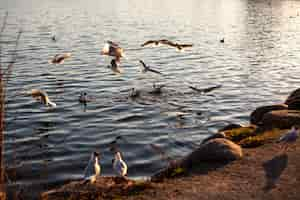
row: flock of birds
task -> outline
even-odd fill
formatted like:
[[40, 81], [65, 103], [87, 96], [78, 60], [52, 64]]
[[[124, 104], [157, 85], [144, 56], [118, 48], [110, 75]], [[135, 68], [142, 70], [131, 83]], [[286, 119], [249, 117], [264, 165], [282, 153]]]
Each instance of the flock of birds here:
[[[111, 41], [107, 41], [104, 46], [100, 54], [103, 55], [114, 57], [111, 61], [109, 67], [113, 72], [121, 74], [122, 70], [120, 66], [121, 58], [125, 58], [124, 50], [116, 43]], [[100, 175], [101, 171], [101, 167], [99, 163], [100, 159], [100, 154], [94, 151], [91, 156], [87, 166], [84, 172], [84, 180], [93, 184]], [[122, 159], [122, 154], [119, 149], [115, 145], [117, 141], [112, 141], [110, 150], [114, 153], [114, 159], [112, 160], [112, 164], [113, 168], [117, 175], [121, 177], [126, 179], [127, 175], [127, 170], [128, 168], [126, 162]], [[165, 39], [159, 40], [151, 40], [147, 41], [140, 46], [143, 47], [150, 45], [156, 46], [165, 45], [176, 48], [178, 51], [182, 51], [186, 48], [189, 48], [193, 46], [193, 44], [183, 44], [175, 43]], [[46, 106], [53, 107], [57, 107], [56, 103], [52, 102], [46, 92], [42, 90], [36, 89], [32, 89], [28, 94]], [[297, 126], [293, 126], [291, 130], [286, 134], [281, 137], [278, 141], [282, 143], [285, 150], [287, 149], [289, 143], [295, 142], [299, 136], [299, 130]], [[54, 64], [62, 64], [67, 59], [71, 57], [71, 53], [66, 53], [64, 54], [59, 54], [55, 55], [53, 59], [48, 62]], [[150, 72], [161, 75], [162, 73], [157, 70], [151, 68], [145, 64], [143, 60], [138, 60], [141, 65], [141, 72], [144, 73]], [[202, 89], [197, 88], [193, 86], [189, 86], [189, 88], [197, 92], [206, 93], [221, 87], [221, 85], [211, 87]], [[79, 102], [86, 104], [88, 102], [92, 101], [92, 100], [85, 91], [79, 95]], [[162, 92], [162, 88], [166, 85], [156, 85], [154, 82], [152, 93], [159, 94]], [[133, 98], [140, 96], [140, 91], [132, 87], [130, 90], [129, 96]], [[224, 38], [220, 40], [220, 43], [224, 43]], [[153, 144], [151, 144], [155, 150], [157, 147]], [[52, 40], [56, 41], [56, 38], [52, 36]], [[180, 112], [176, 114], [180, 117], [180, 113]], [[162, 151], [159, 148], [158, 151]]]
[[[121, 58], [125, 58], [124, 50], [116, 43], [111, 41], [107, 41], [104, 46], [100, 54], [113, 57], [108, 67], [114, 72], [120, 74], [123, 72], [120, 66]], [[87, 166], [84, 171], [84, 180], [93, 183], [95, 182], [97, 177], [100, 176], [101, 171], [100, 160], [100, 154], [96, 152], [92, 152], [91, 156]], [[110, 150], [114, 153], [114, 158], [112, 162], [113, 168], [117, 175], [126, 179], [128, 166], [123, 159], [120, 150], [116, 146], [116, 141], [121, 138], [117, 137], [115, 141], [112, 142]], [[52, 101], [48, 96], [46, 91], [38, 89], [33, 89], [30, 91], [25, 93], [31, 96], [38, 101], [48, 107], [55, 107], [58, 105]], [[165, 39], [160, 40], [151, 40], [147, 41], [140, 46], [143, 47], [150, 45], [156, 46], [165, 45], [176, 48], [178, 51], [182, 51], [186, 48], [189, 48], [193, 46], [193, 44], [183, 44], [175, 43]], [[72, 56], [72, 53], [56, 54], [49, 62], [51, 64], [63, 64], [66, 60]], [[145, 73], [149, 72], [157, 74], [162, 75], [162, 73], [155, 69], [153, 69], [146, 65], [143, 60], [138, 60], [141, 65], [141, 72]], [[86, 92], [82, 92], [79, 97], [78, 101], [85, 104], [93, 100]], [[190, 86], [190, 88], [198, 92], [205, 93], [220, 87], [221, 86], [216, 86], [204, 89], [200, 89]], [[163, 91], [161, 89], [166, 85], [158, 85], [154, 83], [153, 86], [154, 91], [150, 91], [154, 94], [159, 94]], [[129, 96], [133, 98], [140, 96], [140, 91], [132, 87], [130, 90]], [[55, 35], [51, 40], [56, 41]], [[157, 148], [154, 144], [152, 148]]]

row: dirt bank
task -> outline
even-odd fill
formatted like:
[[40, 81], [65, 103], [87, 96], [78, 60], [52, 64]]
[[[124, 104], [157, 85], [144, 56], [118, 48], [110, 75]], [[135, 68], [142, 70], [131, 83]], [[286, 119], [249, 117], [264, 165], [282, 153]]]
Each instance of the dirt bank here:
[[296, 194], [300, 189], [300, 177], [299, 173], [300, 167], [300, 139], [285, 152], [281, 150], [279, 144], [272, 142], [260, 147], [252, 149], [243, 149], [244, 153], [243, 159], [235, 161], [224, 166], [210, 163], [204, 163], [183, 176], [158, 182], [142, 181], [135, 182], [133, 181], [126, 181], [109, 177], [102, 177], [93, 185], [76, 182], [71, 183], [60, 188], [43, 194], [43, 199], [55, 200], [68, 199], [129, 199], [133, 200], [138, 199], [151, 200], [153, 199], [164, 200], [176, 199], [180, 200], [189, 199], [187, 200], [226, 199], [230, 200], [235, 199], [264, 199], [281, 200], [300, 199], [300, 194]]

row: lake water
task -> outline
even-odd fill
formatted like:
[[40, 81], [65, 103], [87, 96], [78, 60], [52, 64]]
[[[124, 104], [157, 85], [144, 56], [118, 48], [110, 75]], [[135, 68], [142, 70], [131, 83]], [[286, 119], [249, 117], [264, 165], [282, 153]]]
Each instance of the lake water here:
[[[86, 0], [1, 0], [0, 8], [1, 24], [6, 10], [9, 14], [7, 26], [2, 39], [4, 62], [8, 61], [14, 45], [13, 41], [19, 28], [23, 31], [18, 50], [18, 57], [8, 86], [5, 143], [5, 163], [7, 168], [16, 170], [16, 174], [10, 178], [13, 184], [27, 186], [56, 185], [63, 182], [80, 178], [92, 152], [98, 150], [101, 154], [102, 175], [112, 175], [112, 155], [108, 148], [110, 142], [120, 135], [126, 140], [120, 141], [119, 146], [129, 167], [129, 177], [137, 178], [150, 176], [167, 164], [149, 145], [157, 144], [170, 156], [174, 158], [181, 157], [192, 151], [194, 143], [198, 144], [206, 137], [230, 122], [235, 123], [248, 124], [250, 112], [258, 106], [283, 102], [289, 93], [299, 86], [300, 36], [300, 1], [232, 0], [187, 0], [183, 1], [171, 0]], [[119, 43], [125, 50], [126, 57], [121, 64], [125, 74], [118, 76], [107, 68], [111, 58], [99, 54], [106, 40], [111, 40]], [[193, 47], [183, 52], [165, 46], [140, 48], [141, 43], [151, 39], [166, 39], [183, 43], [194, 43]], [[47, 108], [35, 101], [32, 97], [24, 95], [23, 92], [34, 88], [45, 90], [58, 106], [54, 109]], [[72, 52], [72, 57], [59, 66], [47, 63], [54, 55], [62, 52]], [[150, 66], [162, 72], [164, 76], [147, 73], [142, 75], [139, 70], [139, 59], [143, 60]], [[200, 94], [189, 89], [188, 85], [204, 88], [217, 85], [223, 86], [207, 94]], [[165, 84], [164, 93], [159, 96], [148, 94], [154, 82]], [[84, 91], [94, 97], [95, 101], [88, 103], [86, 107], [78, 102], [79, 94]], [[142, 91], [141, 99], [129, 99], [127, 90], [134, 87]], [[166, 114], [175, 111], [190, 113], [183, 119], [177, 119]], [[56, 36], [56, 42], [51, 40], [52, 36]], [[225, 38], [225, 43], [220, 43], [221, 38]]]

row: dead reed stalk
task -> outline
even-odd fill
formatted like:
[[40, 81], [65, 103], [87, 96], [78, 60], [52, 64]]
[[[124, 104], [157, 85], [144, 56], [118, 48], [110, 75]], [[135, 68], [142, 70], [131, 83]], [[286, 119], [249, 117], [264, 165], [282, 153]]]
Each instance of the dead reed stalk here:
[[15, 46], [14, 51], [13, 51], [11, 60], [6, 67], [3, 65], [2, 58], [3, 54], [2, 53], [2, 37], [5, 30], [7, 24], [8, 12], [6, 12], [3, 21], [3, 23], [0, 30], [0, 200], [4, 200], [6, 198], [5, 187], [5, 183], [4, 176], [5, 170], [3, 158], [4, 146], [4, 142], [5, 120], [5, 102], [7, 86], [13, 66], [16, 61], [17, 57], [17, 51], [18, 45], [21, 35], [22, 31], [19, 31], [17, 37], [15, 41]]

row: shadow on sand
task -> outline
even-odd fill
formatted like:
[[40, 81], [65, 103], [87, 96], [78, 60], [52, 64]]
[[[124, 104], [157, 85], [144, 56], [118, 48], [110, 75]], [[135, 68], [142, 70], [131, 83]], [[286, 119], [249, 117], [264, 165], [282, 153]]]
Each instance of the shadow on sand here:
[[285, 168], [287, 167], [288, 161], [288, 156], [285, 154], [281, 154], [274, 157], [270, 160], [269, 160], [264, 163], [263, 164], [264, 169], [266, 178], [266, 184], [263, 189], [266, 191], [268, 191], [276, 187], [276, 184], [278, 181]]

